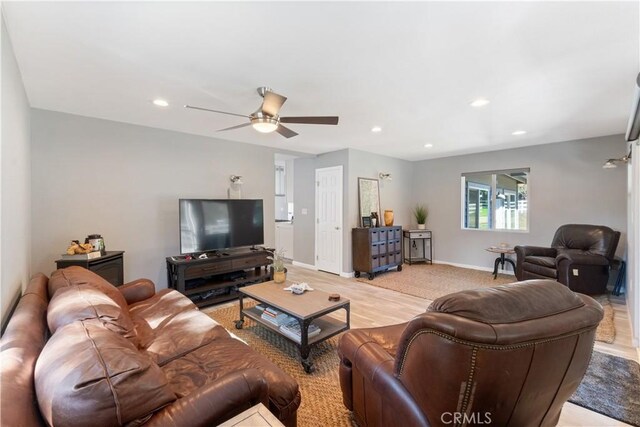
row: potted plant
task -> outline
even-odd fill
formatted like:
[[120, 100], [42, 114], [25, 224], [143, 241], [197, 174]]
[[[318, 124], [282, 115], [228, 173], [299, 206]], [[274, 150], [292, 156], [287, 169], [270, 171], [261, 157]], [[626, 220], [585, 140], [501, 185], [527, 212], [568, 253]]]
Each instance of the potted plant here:
[[415, 207], [413, 212], [416, 219], [418, 225], [418, 229], [422, 230], [426, 228], [425, 223], [426, 225], [426, 221], [428, 214], [427, 208], [424, 206], [419, 204]]
[[272, 261], [271, 270], [272, 268], [273, 279], [275, 283], [284, 283], [286, 279], [286, 269], [284, 265], [284, 249], [279, 250], [269, 251], [272, 255], [267, 257], [268, 259]]

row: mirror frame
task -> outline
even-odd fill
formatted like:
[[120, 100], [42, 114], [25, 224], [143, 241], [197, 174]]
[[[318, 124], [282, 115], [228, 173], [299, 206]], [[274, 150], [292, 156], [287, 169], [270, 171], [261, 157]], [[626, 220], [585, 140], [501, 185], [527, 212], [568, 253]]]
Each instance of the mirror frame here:
[[[369, 216], [372, 212], [376, 212], [378, 216], [378, 222], [377, 226], [380, 226], [379, 222], [381, 217], [380, 214], [380, 195], [379, 180], [370, 178], [359, 177], [358, 180], [359, 212], [359, 223], [361, 227], [364, 227], [363, 220], [363, 216]], [[372, 210], [371, 212], [362, 213], [363, 203], [363, 181], [369, 181], [375, 184], [375, 188], [377, 192], [377, 205], [376, 210]]]

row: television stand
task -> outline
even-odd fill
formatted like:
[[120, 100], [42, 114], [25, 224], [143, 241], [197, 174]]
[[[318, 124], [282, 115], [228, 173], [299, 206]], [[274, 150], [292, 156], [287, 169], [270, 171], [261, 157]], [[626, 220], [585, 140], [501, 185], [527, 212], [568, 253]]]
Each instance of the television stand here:
[[263, 249], [243, 249], [235, 251], [211, 253], [211, 258], [200, 259], [196, 258], [189, 260], [175, 256], [166, 258], [168, 286], [182, 293], [191, 299], [198, 307], [202, 307], [237, 299], [241, 287], [271, 280], [271, 274], [268, 267], [272, 264], [267, 258], [271, 254]]

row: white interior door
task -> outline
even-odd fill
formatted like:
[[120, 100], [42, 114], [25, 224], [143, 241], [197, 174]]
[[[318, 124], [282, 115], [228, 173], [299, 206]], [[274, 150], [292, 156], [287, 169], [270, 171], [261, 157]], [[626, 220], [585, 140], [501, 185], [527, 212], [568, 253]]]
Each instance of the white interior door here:
[[342, 266], [343, 204], [343, 171], [342, 166], [316, 169], [316, 267], [320, 270], [340, 274]]

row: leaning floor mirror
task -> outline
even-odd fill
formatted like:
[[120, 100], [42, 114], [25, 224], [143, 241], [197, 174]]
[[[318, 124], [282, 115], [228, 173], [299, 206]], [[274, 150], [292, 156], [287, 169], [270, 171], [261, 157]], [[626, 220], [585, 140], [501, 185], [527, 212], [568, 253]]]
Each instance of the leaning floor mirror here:
[[378, 179], [362, 178], [358, 178], [359, 207], [360, 217], [360, 226], [374, 225], [371, 219], [373, 212], [378, 219], [379, 217], [380, 208], [379, 187]]

